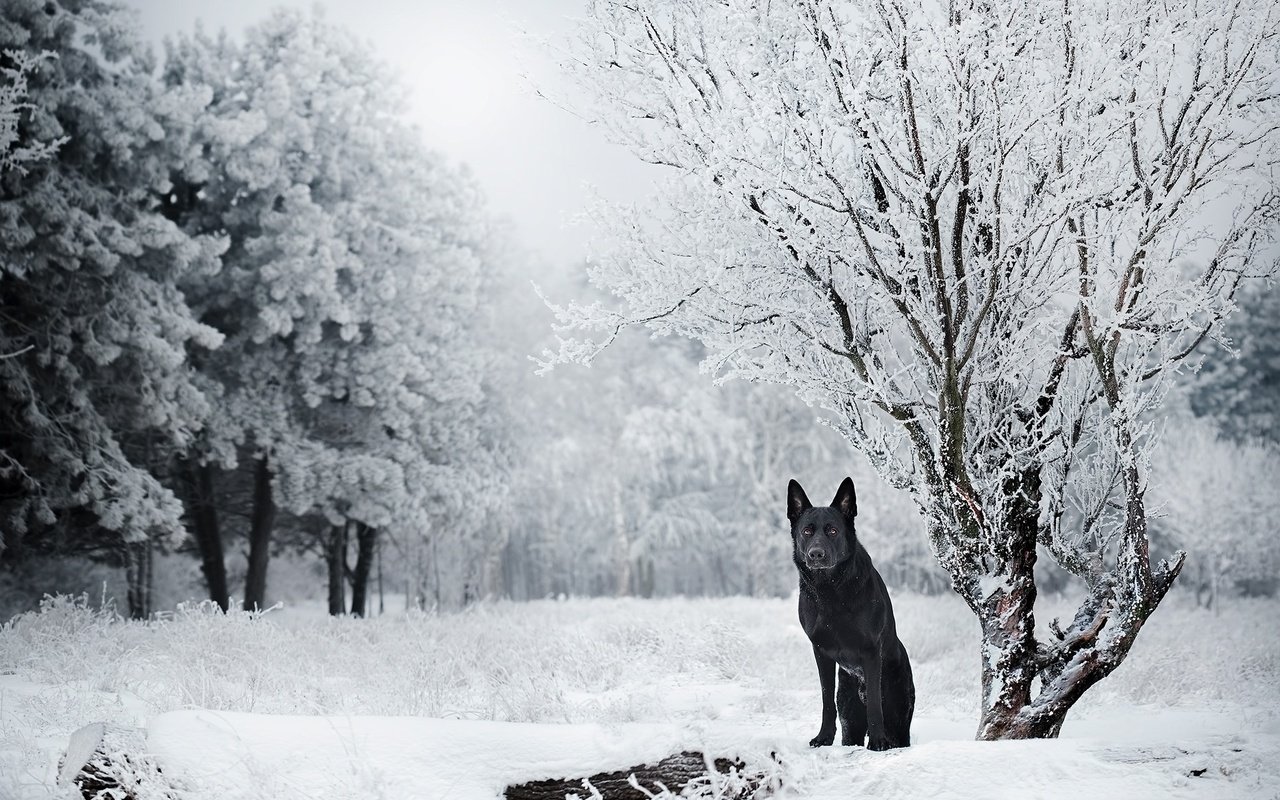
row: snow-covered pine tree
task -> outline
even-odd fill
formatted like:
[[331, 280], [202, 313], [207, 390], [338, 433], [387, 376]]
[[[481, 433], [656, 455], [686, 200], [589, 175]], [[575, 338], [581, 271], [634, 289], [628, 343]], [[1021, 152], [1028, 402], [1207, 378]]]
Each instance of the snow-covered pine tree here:
[[0, 64], [0, 173], [12, 170], [25, 171], [26, 166], [51, 157], [56, 151], [58, 142], [22, 140], [19, 129], [20, 119], [31, 107], [27, 84], [29, 75], [47, 54], [36, 56], [19, 49], [5, 49]]
[[[1277, 223], [1277, 6], [1264, 0], [1218, 3], [1117, 0], [923, 2], [918, 0], [726, 0], [596, 0], [570, 67], [598, 102], [596, 121], [647, 161], [671, 168], [662, 206], [614, 215], [621, 245], [596, 265], [593, 276], [622, 299], [621, 310], [582, 305], [562, 313], [567, 329], [604, 330], [606, 345], [621, 327], [638, 325], [699, 338], [722, 373], [784, 384], [817, 406], [887, 480], [915, 495], [934, 553], [982, 625], [981, 739], [1056, 736], [1072, 703], [1118, 666], [1183, 565], [1182, 553], [1156, 564], [1148, 548], [1145, 498], [1152, 430], [1144, 421], [1159, 404], [1174, 366], [1222, 321], [1243, 273]], [[1075, 619], [1040, 638], [1035, 625], [1037, 543], [1089, 587]], [[604, 344], [570, 339], [550, 360], [589, 360]]]
[[1201, 349], [1209, 358], [1192, 384], [1190, 395], [1191, 408], [1199, 415], [1211, 418], [1230, 436], [1247, 443], [1258, 439], [1280, 447], [1280, 287], [1258, 283], [1240, 295], [1238, 312], [1226, 323], [1225, 334], [1233, 353], [1228, 355], [1220, 351], [1217, 343], [1206, 343]]
[[217, 347], [222, 336], [193, 317], [176, 283], [217, 263], [218, 237], [188, 235], [157, 212], [170, 188], [169, 172], [183, 158], [189, 121], [202, 100], [187, 90], [163, 90], [152, 76], [154, 60], [134, 35], [134, 19], [113, 2], [6, 0], [0, 35], [0, 59], [9, 81], [27, 72], [27, 96], [17, 116], [0, 115], [9, 160], [60, 142], [56, 152], [39, 161], [12, 165], [0, 175], [0, 403], [0, 529], [4, 548], [16, 550], [24, 545], [121, 553], [130, 570], [130, 611], [141, 617], [148, 612], [147, 580], [153, 539], [175, 542], [183, 535], [180, 503], [153, 473], [189, 442], [211, 409], [191, 379], [185, 353]]
[[[204, 154], [182, 174], [183, 191], [171, 213], [190, 231], [225, 232], [230, 241], [221, 272], [193, 280], [186, 287], [203, 320], [227, 333], [227, 345], [200, 361], [201, 372], [221, 400], [192, 469], [209, 477], [214, 462], [231, 467], [244, 452], [254, 461], [254, 494], [245, 607], [264, 604], [266, 566], [275, 509], [280, 504], [297, 515], [323, 514], [331, 547], [353, 525], [364, 542], [384, 528], [421, 536], [440, 515], [441, 504], [454, 508], [465, 484], [485, 461], [479, 426], [483, 356], [470, 342], [468, 329], [477, 317], [487, 229], [480, 197], [471, 182], [427, 150], [403, 118], [404, 92], [364, 44], [315, 15], [280, 10], [249, 30], [242, 44], [197, 33], [172, 45], [163, 76], [171, 86], [209, 87], [212, 99], [197, 127]], [[218, 536], [216, 521], [210, 520], [205, 538]], [[216, 537], [208, 551], [221, 552]]]

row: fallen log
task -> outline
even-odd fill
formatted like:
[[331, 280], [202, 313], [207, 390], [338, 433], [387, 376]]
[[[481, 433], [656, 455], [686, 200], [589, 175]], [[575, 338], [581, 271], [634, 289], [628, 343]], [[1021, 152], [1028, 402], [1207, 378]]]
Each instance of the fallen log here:
[[[742, 761], [726, 758], [708, 759], [702, 752], [684, 751], [667, 756], [655, 763], [638, 765], [612, 772], [600, 772], [587, 777], [545, 779], [507, 786], [504, 793], [505, 800], [562, 800], [575, 795], [586, 800], [647, 800], [667, 789], [673, 794], [698, 790], [699, 797], [713, 797], [719, 800], [749, 800], [776, 787], [776, 780], [768, 780], [761, 771], [748, 771]], [[178, 800], [179, 796], [149, 753], [145, 730], [106, 723], [93, 723], [74, 732], [59, 766], [58, 785], [87, 800]]]
[[164, 780], [159, 769], [146, 755], [146, 736], [144, 730], [106, 723], [93, 723], [73, 732], [59, 767], [58, 786], [71, 787], [86, 800], [136, 800], [141, 797], [152, 798], [177, 798]]
[[686, 751], [668, 756], [654, 764], [639, 765], [613, 772], [597, 773], [585, 778], [560, 778], [534, 781], [506, 787], [504, 800], [561, 800], [574, 795], [585, 799], [598, 797], [607, 800], [647, 800], [665, 788], [677, 795], [689, 787], [704, 784], [723, 789], [714, 796], [732, 800], [752, 798], [760, 786], [760, 776], [745, 775], [745, 765], [739, 761], [719, 757], [710, 763], [702, 752]]

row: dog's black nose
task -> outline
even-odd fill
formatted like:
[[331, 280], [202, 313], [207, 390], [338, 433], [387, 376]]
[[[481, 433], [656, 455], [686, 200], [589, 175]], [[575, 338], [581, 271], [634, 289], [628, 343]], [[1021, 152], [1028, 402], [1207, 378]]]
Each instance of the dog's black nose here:
[[822, 561], [825, 557], [825, 551], [818, 549], [812, 549], [808, 552], [808, 556], [811, 561]]

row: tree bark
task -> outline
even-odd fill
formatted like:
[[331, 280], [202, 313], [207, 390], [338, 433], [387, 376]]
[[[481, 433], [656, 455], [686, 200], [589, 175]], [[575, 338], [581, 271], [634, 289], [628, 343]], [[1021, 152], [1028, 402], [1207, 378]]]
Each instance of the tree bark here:
[[[1150, 575], [1150, 589], [1142, 589], [1132, 582], [1106, 575], [1094, 585], [1067, 630], [1060, 630], [1055, 620], [1050, 626], [1054, 639], [1047, 645], [1037, 643], [1031, 651], [1003, 633], [1008, 626], [995, 625], [990, 612], [1000, 613], [998, 605], [980, 617], [984, 628], [983, 647], [986, 660], [996, 659], [995, 680], [988, 682], [988, 667], [984, 662], [983, 718], [978, 731], [978, 739], [1057, 738], [1070, 709], [1087, 690], [1114, 671], [1128, 654], [1143, 625], [1161, 601], [1182, 567], [1183, 553]], [[1023, 620], [1012, 627], [1034, 629], [1030, 608], [1014, 600], [1008, 607], [1011, 618]], [[1033, 699], [1029, 693], [1031, 678], [1039, 677], [1042, 689]], [[999, 591], [994, 594], [1005, 597], [1015, 594]]]
[[379, 536], [376, 549], [377, 565], [378, 608], [378, 616], [385, 614], [384, 578], [382, 562], [382, 540]]
[[105, 723], [94, 723], [75, 731], [59, 764], [58, 786], [64, 789], [72, 788], [76, 795], [89, 800], [105, 797], [127, 800], [139, 798], [177, 798], [176, 794], [164, 779], [156, 765], [147, 756], [146, 739], [144, 730]]
[[151, 599], [152, 568], [153, 550], [150, 538], [137, 542], [127, 542], [124, 546], [127, 587], [127, 599], [130, 617], [134, 619], [146, 619], [150, 617], [152, 609]]
[[982, 630], [982, 712], [977, 735], [977, 739], [1037, 738], [1056, 736], [1056, 731], [1026, 731], [1024, 735], [1015, 735], [1012, 731], [1014, 718], [1031, 702], [1031, 683], [1037, 672], [1034, 662], [1036, 651], [1034, 635], [1034, 607], [1036, 588], [1028, 564], [1026, 573], [1021, 571], [1022, 562], [1036, 560], [1033, 548], [1029, 559], [1020, 559], [1005, 584], [984, 598], [979, 618]]
[[187, 488], [188, 511], [193, 527], [193, 535], [201, 555], [201, 566], [210, 598], [225, 612], [229, 609], [229, 596], [224, 553], [213, 487], [213, 465], [190, 461], [183, 464], [182, 469]]
[[[1034, 573], [1041, 487], [1038, 471], [1033, 466], [1004, 486], [1005, 512], [999, 520], [1000, 530], [985, 529], [989, 521], [977, 518], [988, 547], [981, 559], [994, 558], [994, 571], [981, 580], [953, 572], [953, 578], [977, 616], [982, 629], [982, 714], [977, 733], [978, 740], [1056, 738], [1071, 707], [1088, 689], [1111, 673], [1125, 658], [1144, 623], [1163, 598], [1182, 567], [1182, 555], [1152, 571], [1148, 553], [1145, 510], [1137, 474], [1129, 476], [1129, 491], [1117, 573], [1098, 573], [1093, 579], [1089, 594], [1065, 632], [1054, 622], [1049, 626], [1054, 637], [1046, 644], [1036, 640], [1034, 608], [1037, 592]], [[1033, 698], [1032, 683], [1038, 677], [1041, 689]]]
[[367, 613], [368, 587], [378, 535], [377, 528], [356, 521], [357, 547], [357, 560], [353, 574], [351, 614], [364, 617]]
[[[178, 795], [166, 782], [158, 767], [143, 754], [147, 753], [145, 731], [104, 723], [94, 723], [74, 732], [59, 767], [58, 786], [73, 787], [78, 795], [88, 800], [106, 796], [127, 800], [138, 798], [174, 798]], [[586, 778], [540, 780], [506, 787], [504, 800], [562, 800], [568, 795], [591, 796], [583, 786], [588, 781], [599, 796], [611, 800], [647, 800], [662, 790], [659, 783], [677, 793], [696, 782], [713, 780], [707, 758], [700, 752], [685, 751], [671, 755], [652, 765], [639, 765], [614, 772], [594, 774]], [[761, 773], [744, 773], [745, 765], [740, 761], [717, 757], [711, 765], [717, 775], [728, 776], [735, 772], [737, 776], [716, 785], [724, 790], [719, 796], [729, 800], [752, 798], [765, 784]], [[632, 776], [643, 789], [632, 786]], [[768, 789], [778, 788], [774, 780]]]
[[[671, 755], [652, 765], [638, 765], [615, 772], [599, 773], [583, 778], [541, 780], [506, 787], [504, 800], [561, 800], [570, 794], [586, 797], [595, 796], [585, 785], [588, 781], [600, 796], [609, 800], [646, 800], [661, 791], [658, 782], [677, 794], [695, 779], [708, 777], [709, 773], [706, 756], [698, 752], [686, 751]], [[741, 762], [719, 757], [712, 762], [716, 773], [727, 773], [731, 770], [743, 771], [744, 766]], [[747, 790], [726, 796], [744, 798], [753, 796], [760, 782], [748, 780]], [[631, 785], [632, 775], [644, 789], [638, 789]]]
[[249, 537], [249, 552], [243, 608], [248, 612], [265, 608], [265, 595], [272, 529], [276, 510], [272, 493], [271, 474], [268, 458], [264, 455], [255, 464], [253, 505]]
[[328, 571], [328, 610], [330, 615], [340, 616], [346, 613], [345, 588], [347, 538], [346, 522], [331, 526], [325, 546]]
[[1007, 501], [1006, 511], [1001, 521], [1007, 530], [989, 535], [993, 541], [1006, 546], [994, 548], [1001, 559], [995, 586], [988, 593], [980, 586], [978, 615], [982, 630], [982, 710], [977, 739], [1038, 738], [1056, 736], [1061, 721], [1042, 730], [1028, 731], [1023, 735], [1014, 732], [1017, 715], [1031, 702], [1032, 683], [1038, 672], [1035, 662], [1037, 654], [1034, 608], [1038, 593], [1035, 577], [1041, 486], [1038, 470], [1033, 467], [1024, 472], [1020, 478], [1006, 481], [1003, 488]]

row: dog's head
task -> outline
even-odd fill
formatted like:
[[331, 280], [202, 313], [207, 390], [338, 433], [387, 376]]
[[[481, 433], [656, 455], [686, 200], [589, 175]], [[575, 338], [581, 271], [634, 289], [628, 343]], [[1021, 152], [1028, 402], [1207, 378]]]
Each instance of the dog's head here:
[[846, 476], [829, 507], [813, 507], [799, 483], [793, 479], [788, 484], [787, 515], [791, 525], [795, 563], [814, 572], [833, 570], [855, 553], [856, 535], [854, 522], [857, 512], [855, 489], [852, 480]]

